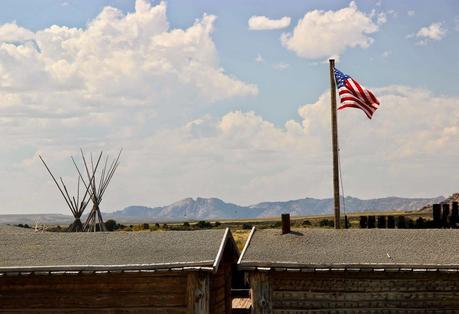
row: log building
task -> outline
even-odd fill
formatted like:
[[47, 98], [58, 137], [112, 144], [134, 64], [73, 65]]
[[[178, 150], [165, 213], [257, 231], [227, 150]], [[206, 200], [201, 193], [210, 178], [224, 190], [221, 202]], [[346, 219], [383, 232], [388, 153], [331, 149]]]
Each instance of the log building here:
[[307, 229], [295, 230], [282, 235], [280, 230], [257, 230], [254, 227], [238, 262], [238, 268], [248, 273], [251, 289], [252, 313], [432, 313], [459, 313], [459, 230], [417, 229], [375, 229], [371, 230], [357, 229], [338, 230], [328, 229]]
[[231, 313], [231, 281], [232, 267], [237, 262], [238, 251], [229, 229], [221, 230], [150, 232], [72, 233], [50, 233], [14, 232], [10, 230], [0, 233], [0, 312], [30, 312], [51, 313], [72, 312], [105, 313]]

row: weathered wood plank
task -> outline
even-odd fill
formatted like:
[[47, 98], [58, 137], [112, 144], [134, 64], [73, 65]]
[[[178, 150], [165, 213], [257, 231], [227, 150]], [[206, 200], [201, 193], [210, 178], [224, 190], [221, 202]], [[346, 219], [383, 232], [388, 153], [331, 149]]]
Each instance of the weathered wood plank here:
[[323, 300], [334, 301], [364, 301], [373, 300], [396, 301], [410, 300], [411, 301], [426, 301], [430, 300], [439, 301], [441, 300], [448, 301], [459, 304], [459, 291], [447, 292], [419, 292], [415, 291], [411, 292], [400, 292], [396, 291], [388, 292], [338, 292], [334, 291], [324, 292], [298, 291], [273, 291], [273, 301], [302, 300], [310, 300], [319, 301]]
[[251, 295], [253, 308], [252, 309], [253, 314], [272, 314], [272, 289], [270, 280], [270, 276], [268, 273], [254, 272], [249, 274], [249, 279], [251, 287]]
[[187, 313], [187, 308], [179, 308], [157, 307], [152, 308], [134, 307], [129, 308], [123, 308], [125, 309], [113, 308], [96, 309], [90, 308], [91, 309], [80, 308], [66, 308], [68, 309], [61, 308], [57, 310], [52, 308], [36, 309], [11, 309], [3, 311], [0, 307], [0, 313], [39, 313], [54, 314], [65, 313], [69, 314], [76, 313], [83, 313], [110, 314], [114, 313], [121, 314], [125, 314], [137, 313], [142, 314], [153, 313], [176, 314], [180, 314]]
[[120, 309], [133, 307], [138, 308], [167, 308], [171, 307], [175, 311], [174, 307], [186, 308], [187, 299], [186, 288], [187, 278], [185, 274], [176, 274], [168, 273], [164, 276], [161, 274], [139, 273], [121, 274], [65, 275], [35, 276], [37, 275], [13, 277], [8, 276], [0, 278], [0, 309], [15, 310], [23, 311], [25, 307], [39, 311], [54, 308], [59, 312], [66, 308], [91, 309], [116, 308]]
[[197, 313], [201, 314], [206, 314], [210, 312], [210, 274], [206, 273], [198, 272], [193, 272], [188, 274], [188, 279], [187, 288], [188, 294], [187, 298], [188, 302], [188, 313], [192, 314]]
[[390, 312], [409, 313], [413, 309], [418, 312], [425, 309], [438, 310], [442, 313], [459, 313], [459, 277], [457, 273], [443, 273], [439, 272], [425, 273], [409, 273], [371, 272], [353, 273], [349, 272], [305, 273], [299, 272], [295, 273], [277, 272], [271, 273], [272, 297], [272, 308], [275, 313], [299, 313], [303, 312], [326, 313], [372, 313], [383, 313], [382, 308]]
[[157, 294], [153, 295], [146, 292], [133, 294], [131, 293], [117, 294], [101, 292], [92, 294], [86, 292], [74, 293], [76, 294], [58, 293], [51, 294], [47, 293], [21, 294], [4, 294], [0, 295], [0, 304], [2, 309], [12, 308], [29, 307], [27, 308], [66, 307], [101, 308], [106, 307], [118, 307], [120, 308], [132, 306], [145, 307], [152, 307], [156, 306], [163, 307], [185, 306], [186, 302], [186, 295], [171, 295], [166, 292], [162, 294]]
[[273, 312], [275, 314], [306, 314], [304, 313], [313, 314], [370, 314], [390, 314], [394, 313], [405, 314], [424, 314], [428, 313], [431, 314], [435, 313], [442, 314], [456, 314], [458, 310], [454, 309], [442, 309], [438, 310], [432, 309], [406, 308], [394, 308], [388, 309], [384, 307], [380, 308], [362, 308], [356, 309], [354, 308], [328, 309], [323, 310], [319, 309], [310, 309], [306, 311], [303, 309], [290, 309], [286, 310], [282, 309], [274, 309]]

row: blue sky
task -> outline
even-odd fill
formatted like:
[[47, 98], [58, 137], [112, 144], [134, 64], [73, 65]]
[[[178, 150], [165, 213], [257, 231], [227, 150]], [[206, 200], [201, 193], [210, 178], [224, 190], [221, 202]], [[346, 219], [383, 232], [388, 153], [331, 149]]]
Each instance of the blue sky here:
[[[36, 159], [39, 153], [49, 157], [59, 171], [72, 180], [72, 169], [67, 165], [69, 156], [83, 146], [89, 150], [126, 148], [125, 167], [120, 169], [120, 180], [115, 182], [107, 210], [116, 210], [133, 203], [156, 206], [190, 196], [213, 196], [245, 204], [267, 200], [331, 196], [327, 118], [328, 57], [339, 56], [337, 67], [381, 95], [382, 105], [371, 122], [354, 110], [340, 111], [344, 179], [350, 195], [362, 197], [447, 195], [459, 189], [458, 179], [444, 177], [455, 164], [459, 154], [457, 147], [459, 133], [458, 92], [456, 74], [459, 69], [457, 55], [459, 39], [459, 4], [455, 1], [229, 1], [138, 1], [137, 10], [135, 0], [99, 1], [55, 0], [31, 1], [5, 0], [0, 3], [0, 76], [5, 80], [0, 86], [0, 112], [4, 117], [0, 124], [6, 142], [0, 157], [0, 174], [17, 178], [17, 186], [4, 184], [0, 195], [6, 206], [0, 213], [62, 211], [52, 186], [42, 186], [47, 179]], [[261, 30], [250, 29], [248, 20], [258, 16], [273, 21], [286, 17], [291, 21], [281, 29], [263, 25]], [[15, 201], [21, 181], [31, 200]], [[434, 179], [444, 182], [431, 188], [420, 182]], [[355, 23], [355, 33], [344, 29], [346, 24]], [[139, 182], [126, 189], [128, 180]], [[118, 11], [107, 11], [108, 5]], [[327, 15], [333, 19], [324, 24]], [[436, 151], [447, 152], [438, 157]]]
[[[167, 1], [168, 10], [167, 15], [172, 28], [186, 28], [205, 13], [217, 15], [213, 36], [219, 55], [221, 66], [228, 72], [245, 81], [255, 82], [261, 91], [257, 98], [244, 101], [227, 101], [215, 111], [218, 115], [235, 108], [254, 110], [275, 123], [282, 124], [288, 119], [296, 118], [298, 104], [312, 101], [327, 87], [328, 79], [326, 75], [327, 65], [300, 58], [280, 45], [279, 38], [281, 33], [293, 29], [297, 20], [303, 17], [305, 12], [316, 9], [321, 10], [334, 10], [348, 6], [349, 1], [288, 1], [287, 3], [275, 1]], [[434, 4], [430, 1], [358, 1], [359, 10], [369, 13], [374, 9], [386, 13], [388, 21], [373, 37], [376, 41], [367, 49], [354, 49], [347, 51], [342, 55], [339, 67], [360, 79], [370, 86], [380, 86], [394, 84], [400, 84], [429, 89], [437, 93], [447, 95], [459, 95], [458, 89], [451, 83], [459, 66], [459, 61], [456, 56], [459, 34], [455, 29], [459, 12], [459, 3], [453, 1], [439, 1]], [[55, 24], [83, 28], [106, 6], [112, 6], [127, 12], [134, 12], [134, 0], [104, 1], [65, 1], [61, 0], [43, 1], [21, 1], [11, 0], [0, 3], [0, 24], [15, 21], [20, 25], [35, 31]], [[414, 45], [415, 40], [407, 40], [406, 36], [433, 22], [440, 22], [449, 30], [445, 39], [424, 46]], [[263, 15], [274, 18], [289, 16], [294, 20], [287, 29], [256, 32], [248, 29], [247, 22], [252, 15]], [[278, 63], [288, 64], [289, 68], [283, 71], [273, 69], [272, 65]], [[253, 61], [259, 53], [266, 60], [266, 64], [258, 64]], [[413, 16], [408, 16], [408, 11], [415, 11]], [[383, 56], [385, 52], [391, 53], [388, 57]]]

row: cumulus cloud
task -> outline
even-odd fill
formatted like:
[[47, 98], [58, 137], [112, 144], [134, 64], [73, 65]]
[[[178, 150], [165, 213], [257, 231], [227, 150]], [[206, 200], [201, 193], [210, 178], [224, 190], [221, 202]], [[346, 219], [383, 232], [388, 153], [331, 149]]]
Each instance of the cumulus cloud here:
[[20, 27], [14, 22], [12, 23], [8, 23], [1, 25], [0, 26], [0, 42], [8, 42], [19, 43], [24, 41], [31, 40], [34, 38], [34, 33], [22, 27]]
[[282, 29], [287, 27], [290, 25], [291, 19], [290, 17], [285, 16], [279, 19], [271, 19], [265, 16], [251, 16], [248, 21], [248, 25], [250, 30], [263, 30]]
[[[192, 120], [179, 127], [163, 129], [144, 137], [115, 142], [125, 148], [122, 164], [104, 203], [106, 211], [133, 204], [162, 205], [188, 196], [221, 197], [229, 201], [248, 204], [268, 199], [274, 200], [300, 198], [306, 196], [329, 197], [331, 193], [331, 157], [329, 92], [325, 91], [316, 101], [299, 107], [297, 119], [287, 121], [282, 125], [276, 125], [254, 112], [231, 111], [219, 117], [207, 115]], [[373, 89], [381, 101], [381, 106], [370, 121], [358, 109], [348, 109], [339, 112], [340, 141], [344, 182], [347, 194], [363, 197], [377, 197], [389, 195], [424, 196], [447, 194], [457, 190], [459, 178], [450, 175], [451, 169], [456, 165], [459, 154], [457, 139], [459, 132], [459, 98], [433, 95], [430, 91], [402, 86], [388, 86]], [[31, 198], [20, 202], [26, 207], [39, 203], [54, 209], [59, 200], [52, 185], [43, 184], [45, 174], [36, 157], [37, 152], [21, 146], [23, 161], [17, 161], [16, 179], [21, 183], [21, 191], [27, 190]], [[49, 156], [51, 164], [70, 178], [74, 174], [62, 165], [69, 164], [68, 156], [75, 153], [76, 148], [69, 145], [57, 149], [51, 153], [47, 147], [44, 156]], [[13, 207], [18, 198], [10, 197], [18, 193], [8, 184], [0, 182], [0, 195], [4, 201], [4, 208]], [[425, 185], [435, 179], [436, 185]], [[93, 149], [101, 148], [100, 144], [94, 144]]]
[[[145, 151], [150, 151], [157, 147], [165, 147], [153, 155], [156, 160], [148, 162], [153, 169], [145, 171], [145, 167], [138, 167], [138, 179], [146, 184], [151, 179], [150, 186], [154, 195], [173, 195], [170, 199], [178, 199], [190, 195], [219, 196], [231, 201], [248, 204], [267, 199], [267, 194], [271, 200], [290, 199], [308, 196], [330, 196], [332, 191], [331, 180], [331, 157], [329, 92], [325, 92], [315, 102], [300, 106], [298, 119], [286, 121], [283, 125], [277, 126], [254, 112], [232, 111], [218, 118], [205, 117], [180, 128], [166, 131], [132, 148], [136, 155], [135, 159], [144, 160]], [[459, 178], [449, 175], [450, 169], [456, 164], [459, 153], [457, 145], [457, 135], [459, 131], [459, 98], [437, 96], [426, 90], [400, 86], [388, 86], [374, 89], [382, 104], [372, 120], [368, 120], [363, 113], [356, 109], [348, 109], [339, 112], [340, 141], [342, 152], [343, 172], [347, 193], [363, 197], [375, 197], [385, 195], [438, 195], [450, 193], [457, 189]], [[437, 178], [444, 178], [433, 186], [426, 187], [425, 182]]]
[[421, 45], [429, 43], [430, 40], [434, 40], [438, 41], [442, 39], [446, 34], [446, 29], [443, 28], [442, 23], [438, 22], [425, 27], [423, 27], [416, 33], [416, 37], [421, 39], [416, 43]]
[[187, 29], [170, 29], [166, 14], [166, 4], [162, 2], [153, 6], [146, 0], [136, 0], [135, 12], [126, 14], [115, 8], [107, 7], [83, 29], [56, 25], [34, 32], [13, 24], [5, 24], [0, 27], [0, 97], [3, 101], [0, 105], [0, 112], [3, 116], [16, 115], [39, 117], [60, 116], [65, 115], [90, 118], [90, 113], [127, 109], [144, 108], [164, 118], [179, 107], [184, 111], [198, 104], [203, 106], [233, 97], [256, 95], [258, 91], [255, 85], [243, 82], [225, 72], [219, 65], [217, 51], [211, 36], [216, 16], [205, 15]]
[[[125, 147], [135, 139], [137, 144], [162, 129], [181, 126], [196, 114], [223, 101], [237, 97], [249, 97], [258, 94], [257, 87], [225, 72], [221, 67], [212, 34], [216, 17], [205, 14], [188, 27], [171, 29], [166, 14], [166, 4], [162, 2], [156, 5], [144, 0], [136, 0], [134, 12], [126, 13], [112, 7], [106, 7], [82, 29], [55, 25], [34, 32], [14, 23], [0, 25], [0, 131], [2, 135], [2, 146], [0, 150], [0, 175], [4, 177], [15, 176], [23, 187], [0, 184], [1, 196], [11, 200], [2, 210], [26, 209], [37, 210], [35, 204], [43, 204], [42, 209], [55, 209], [51, 204], [56, 204], [53, 187], [38, 188], [47, 178], [36, 158], [40, 152], [49, 159], [52, 165], [67, 165], [69, 155], [75, 153], [75, 149], [81, 146], [93, 150]], [[33, 195], [23, 205], [14, 204], [19, 192], [25, 189]], [[74, 174], [71, 167], [66, 167], [62, 175]]]
[[368, 35], [378, 31], [378, 23], [381, 24], [386, 20], [385, 15], [377, 14], [374, 21], [371, 16], [359, 10], [355, 2], [351, 2], [348, 7], [335, 11], [329, 11], [315, 10], [307, 12], [294, 28], [293, 33], [285, 33], [281, 35], [281, 44], [301, 57], [309, 59], [317, 59], [341, 54], [345, 49], [355, 47], [368, 48], [374, 40]]
[[408, 10], [407, 13], [407, 15], [411, 17], [415, 16], [415, 10]]

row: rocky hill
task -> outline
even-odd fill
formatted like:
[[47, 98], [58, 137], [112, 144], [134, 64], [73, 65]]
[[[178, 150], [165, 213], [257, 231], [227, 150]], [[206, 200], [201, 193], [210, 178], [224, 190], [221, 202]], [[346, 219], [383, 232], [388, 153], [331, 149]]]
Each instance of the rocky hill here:
[[[103, 214], [104, 220], [113, 219], [122, 222], [154, 222], [219, 219], [258, 218], [278, 216], [282, 213], [304, 216], [308, 215], [331, 214], [333, 206], [333, 199], [329, 198], [325, 199], [307, 198], [295, 200], [276, 202], [263, 202], [248, 206], [242, 206], [226, 202], [217, 198], [198, 198], [187, 198], [169, 205], [160, 207], [130, 206], [118, 211]], [[412, 198], [390, 197], [364, 200], [353, 197], [345, 197], [346, 212], [350, 212], [406, 210], [416, 210], [431, 211], [431, 204], [459, 200], [459, 192], [446, 199], [442, 196], [433, 198]], [[25, 223], [32, 225], [36, 222], [44, 224], [68, 224], [74, 220], [70, 215], [50, 214], [31, 214], [29, 215], [0, 215], [0, 224], [12, 224]]]
[[421, 212], [427, 213], [431, 213], [432, 211], [432, 204], [436, 203], [445, 204], [447, 203], [450, 204], [453, 202], [459, 202], [459, 193], [453, 193], [452, 195], [447, 198], [440, 201], [434, 202], [425, 206], [418, 210]]
[[[329, 198], [325, 199], [306, 198], [302, 199], [280, 202], [264, 202], [248, 206], [241, 206], [231, 203], [227, 203], [217, 198], [187, 198], [163, 207], [156, 207], [130, 206], [122, 210], [111, 213], [109, 216], [115, 219], [126, 219], [130, 220], [151, 219], [160, 221], [173, 220], [195, 220], [218, 219], [249, 218], [257, 218], [277, 216], [285, 212], [295, 215], [310, 215], [327, 214], [332, 213], [333, 203], [333, 199]], [[435, 198], [410, 198], [392, 197], [364, 200], [353, 197], [346, 197], [345, 201], [346, 211], [351, 212], [374, 211], [399, 210], [416, 210], [427, 205], [443, 201], [444, 197], [440, 196]]]

